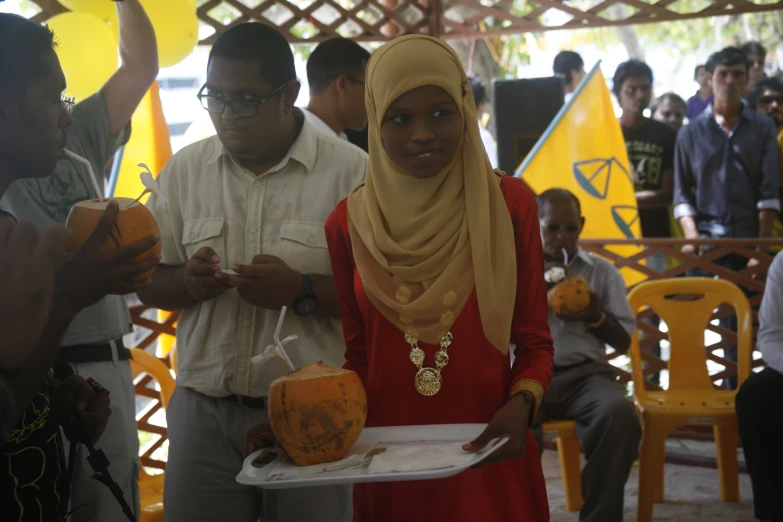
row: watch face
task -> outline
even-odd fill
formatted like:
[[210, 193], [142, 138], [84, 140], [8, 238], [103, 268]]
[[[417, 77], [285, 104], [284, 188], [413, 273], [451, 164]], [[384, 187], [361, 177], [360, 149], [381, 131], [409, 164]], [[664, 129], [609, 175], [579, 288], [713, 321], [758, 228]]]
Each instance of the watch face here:
[[296, 314], [305, 316], [313, 314], [316, 310], [318, 305], [316, 300], [309, 298], [305, 298], [297, 304], [296, 309]]

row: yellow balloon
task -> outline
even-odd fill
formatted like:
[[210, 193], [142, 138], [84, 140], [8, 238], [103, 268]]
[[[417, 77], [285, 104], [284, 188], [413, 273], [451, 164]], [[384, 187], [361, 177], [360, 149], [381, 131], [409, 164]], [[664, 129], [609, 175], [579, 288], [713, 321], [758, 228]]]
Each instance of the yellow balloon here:
[[79, 13], [92, 15], [104, 22], [109, 22], [113, 14], [116, 19], [116, 10], [115, 3], [107, 0], [59, 0], [62, 5], [71, 11]]
[[198, 20], [194, 0], [142, 0], [142, 4], [155, 29], [159, 58], [159, 64], [160, 68], [173, 66], [186, 58], [193, 50], [198, 42]]
[[81, 99], [85, 98], [98, 91], [118, 68], [118, 56], [117, 43], [108, 25], [92, 15], [72, 12], [58, 15], [48, 20], [47, 25], [54, 33], [57, 45], [55, 49], [65, 75], [67, 84], [66, 94]]

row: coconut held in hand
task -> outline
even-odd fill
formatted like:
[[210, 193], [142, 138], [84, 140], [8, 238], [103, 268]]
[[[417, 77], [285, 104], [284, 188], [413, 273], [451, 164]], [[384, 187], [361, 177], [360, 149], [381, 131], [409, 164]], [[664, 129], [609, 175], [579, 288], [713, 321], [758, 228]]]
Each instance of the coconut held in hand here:
[[[155, 219], [149, 210], [142, 204], [129, 198], [106, 198], [101, 201], [97, 200], [89, 200], [76, 203], [72, 208], [67, 219], [66, 226], [69, 232], [69, 236], [65, 246], [68, 251], [72, 252], [78, 250], [90, 236], [93, 232], [111, 200], [119, 204], [119, 210], [106, 240], [106, 245], [113, 248], [120, 248], [134, 243], [145, 238], [151, 234], [156, 234], [160, 237], [160, 230]], [[153, 247], [142, 254], [132, 259], [132, 262], [140, 263], [161, 252], [161, 244], [160, 239]], [[150, 277], [155, 268], [137, 276], [133, 281], [138, 282], [144, 281]]]
[[358, 438], [365, 424], [367, 415], [367, 400], [365, 390], [359, 376], [354, 372], [319, 363], [303, 367], [275, 380], [270, 386], [268, 407], [271, 426], [277, 440], [296, 464], [302, 466], [335, 461], [344, 458]]
[[[119, 210], [106, 240], [106, 245], [112, 248], [118, 248], [130, 245], [153, 234], [160, 236], [160, 229], [153, 215], [139, 200], [146, 194], [153, 193], [157, 195], [156, 210], [160, 211], [164, 210], [167, 202], [147, 166], [141, 162], [138, 166], [144, 169], [139, 175], [145, 189], [136, 200], [121, 197], [100, 199], [83, 201], [75, 204], [70, 211], [66, 224], [69, 234], [65, 247], [70, 253], [78, 250], [92, 234], [111, 200], [117, 202]], [[161, 244], [160, 239], [153, 247], [130, 261], [140, 263], [161, 252]], [[97, 192], [99, 191], [98, 184], [89, 161], [67, 150], [67, 154], [86, 166]], [[155, 267], [133, 278], [133, 282], [143, 282], [151, 276]]]
[[586, 280], [580, 275], [565, 277], [554, 287], [548, 291], [548, 304], [550, 309], [557, 314], [575, 315], [583, 311], [590, 305], [591, 297], [591, 290]]

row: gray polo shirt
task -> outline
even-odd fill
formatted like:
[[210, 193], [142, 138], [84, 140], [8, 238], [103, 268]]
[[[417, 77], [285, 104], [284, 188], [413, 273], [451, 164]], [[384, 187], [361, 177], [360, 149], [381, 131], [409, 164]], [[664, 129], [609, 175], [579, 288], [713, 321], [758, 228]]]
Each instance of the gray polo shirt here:
[[[580, 275], [585, 278], [591, 288], [600, 298], [600, 307], [605, 316], [617, 319], [622, 327], [630, 334], [634, 331], [636, 320], [627, 301], [625, 283], [619, 271], [611, 264], [599, 258], [580, 251], [569, 265], [569, 275]], [[554, 364], [558, 366], [572, 365], [588, 359], [596, 360], [606, 353], [605, 344], [589, 331], [584, 322], [567, 322], [560, 319], [550, 310], [548, 316], [548, 321], [554, 344]]]
[[[86, 167], [68, 157], [59, 161], [53, 174], [47, 178], [19, 180], [11, 185], [0, 203], [0, 209], [12, 214], [20, 221], [30, 221], [42, 232], [57, 224], [64, 224], [72, 205], [80, 201], [96, 197]], [[118, 148], [128, 140], [130, 133], [130, 124], [115, 138], [111, 138], [108, 108], [102, 91], [75, 105], [73, 114], [74, 124], [65, 131], [68, 149], [90, 160], [96, 176], [103, 176], [107, 164]], [[121, 337], [133, 329], [125, 298], [121, 296], [110, 295], [80, 312], [71, 323], [60, 341], [62, 346], [103, 342]]]
[[779, 254], [775, 258], [768, 273], [762, 302], [759, 312], [759, 325], [757, 345], [767, 366], [783, 374], [783, 255]]

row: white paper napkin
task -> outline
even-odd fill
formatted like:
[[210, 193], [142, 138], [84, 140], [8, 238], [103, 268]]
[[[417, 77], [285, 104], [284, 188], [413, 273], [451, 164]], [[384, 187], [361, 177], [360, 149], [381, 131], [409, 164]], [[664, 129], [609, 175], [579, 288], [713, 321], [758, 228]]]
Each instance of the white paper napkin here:
[[383, 452], [373, 456], [368, 472], [373, 473], [406, 472], [442, 469], [468, 464], [477, 454], [467, 452], [462, 449], [464, 442], [452, 442], [433, 445], [391, 445]]

